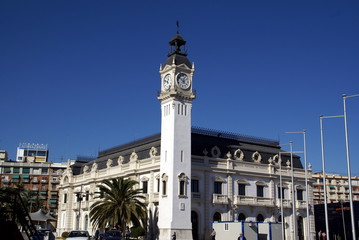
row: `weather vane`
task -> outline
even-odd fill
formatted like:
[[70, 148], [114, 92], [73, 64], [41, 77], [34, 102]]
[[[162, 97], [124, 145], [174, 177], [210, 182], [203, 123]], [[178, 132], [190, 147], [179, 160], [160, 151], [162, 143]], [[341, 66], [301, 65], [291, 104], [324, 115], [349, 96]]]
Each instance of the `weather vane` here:
[[177, 19], [176, 23], [177, 29], [177, 34], [179, 34], [179, 21]]

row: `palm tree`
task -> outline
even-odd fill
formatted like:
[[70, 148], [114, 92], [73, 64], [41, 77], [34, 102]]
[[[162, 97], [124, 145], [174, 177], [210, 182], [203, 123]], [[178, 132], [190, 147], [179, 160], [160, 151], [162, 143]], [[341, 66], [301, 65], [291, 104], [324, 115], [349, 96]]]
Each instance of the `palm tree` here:
[[96, 227], [104, 228], [108, 224], [112, 226], [120, 225], [124, 229], [130, 223], [142, 223], [142, 225], [146, 230], [147, 216], [147, 210], [145, 202], [145, 197], [141, 194], [143, 189], [134, 189], [134, 186], [139, 182], [129, 179], [116, 178], [112, 179], [104, 180], [97, 186], [100, 191], [95, 193], [100, 194], [94, 198], [98, 200], [90, 207], [90, 218], [95, 228]]

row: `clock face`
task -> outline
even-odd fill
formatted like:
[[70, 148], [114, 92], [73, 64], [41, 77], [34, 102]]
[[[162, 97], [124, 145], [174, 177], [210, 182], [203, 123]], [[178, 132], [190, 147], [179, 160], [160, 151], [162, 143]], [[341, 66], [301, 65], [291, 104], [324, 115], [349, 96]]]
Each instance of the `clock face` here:
[[172, 75], [168, 74], [164, 77], [163, 81], [163, 85], [166, 90], [168, 90], [170, 88], [172, 80], [171, 81], [171, 76]]
[[186, 74], [182, 73], [181, 73], [177, 75], [177, 84], [178, 84], [180, 88], [185, 89], [186, 89], [190, 86], [190, 82], [189, 78]]

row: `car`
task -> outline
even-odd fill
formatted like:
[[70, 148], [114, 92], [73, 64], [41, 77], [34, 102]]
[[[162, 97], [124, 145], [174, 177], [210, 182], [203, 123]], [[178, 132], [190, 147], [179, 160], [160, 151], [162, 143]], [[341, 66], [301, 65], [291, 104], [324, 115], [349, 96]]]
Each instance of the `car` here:
[[122, 238], [121, 232], [117, 230], [110, 230], [106, 231], [102, 239], [103, 240], [121, 240]]
[[67, 240], [90, 240], [90, 236], [88, 232], [89, 231], [81, 230], [77, 230], [75, 231], [71, 231], [66, 239]]

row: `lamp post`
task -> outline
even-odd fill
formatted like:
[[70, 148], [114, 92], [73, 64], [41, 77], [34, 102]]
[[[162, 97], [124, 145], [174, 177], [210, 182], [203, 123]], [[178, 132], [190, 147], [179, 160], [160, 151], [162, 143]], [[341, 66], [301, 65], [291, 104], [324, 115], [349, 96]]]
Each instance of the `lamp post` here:
[[306, 239], [310, 239], [310, 223], [309, 204], [309, 191], [308, 184], [307, 167], [307, 163], [306, 144], [306, 130], [304, 130], [300, 132], [285, 132], [287, 133], [291, 133], [295, 134], [300, 133], [298, 134], [303, 134], [303, 141], [304, 152], [303, 150], [304, 156], [305, 174], [305, 179], [306, 197], [306, 209], [307, 219], [306, 223], [307, 232]]
[[323, 126], [323, 119], [326, 118], [334, 118], [343, 117], [342, 115], [332, 116], [322, 116], [324, 115], [320, 116], [320, 126], [321, 144], [322, 162], [322, 167], [323, 181], [324, 199], [325, 215], [326, 231], [327, 239], [330, 240], [329, 228], [328, 217], [327, 198], [326, 178], [325, 167], [324, 148]]
[[348, 130], [347, 119], [346, 104], [346, 100], [347, 98], [358, 97], [359, 95], [359, 94], [348, 96], [344, 94], [342, 96], [343, 100], [344, 112], [344, 121], [345, 129], [346, 149], [346, 155], [347, 163], [348, 179], [349, 187], [350, 203], [351, 221], [352, 229], [352, 233], [353, 239], [356, 239], [356, 234], [355, 225], [354, 214], [353, 197], [352, 193], [351, 174], [350, 160], [349, 147]]
[[77, 201], [79, 202], [78, 213], [77, 218], [77, 222], [76, 227], [78, 231], [80, 228], [80, 221], [81, 213], [80, 215], [81, 211], [81, 204], [84, 198], [87, 197], [88, 192], [84, 192], [80, 191], [81, 192], [76, 192]]
[[[286, 145], [290, 145], [290, 151], [289, 153], [285, 152], [279, 152], [279, 158], [281, 163], [281, 155], [284, 154], [290, 154], [291, 176], [291, 180], [292, 184], [291, 191], [292, 203], [292, 207], [293, 233], [293, 238], [291, 239], [295, 240], [296, 239], [297, 229], [296, 231], [297, 226], [296, 217], [296, 210], [295, 203], [296, 205], [295, 196], [294, 177], [293, 153], [303, 153], [302, 151], [298, 152], [293, 152], [293, 147], [292, 149], [293, 142], [290, 141], [289, 144], [283, 144]], [[283, 202], [282, 197], [283, 199], [282, 185], [281, 164], [280, 167], [280, 188], [282, 199], [281, 197], [282, 223], [282, 230], [284, 221], [283, 216]]]
[[292, 192], [292, 205], [293, 229], [293, 239], [295, 240], [297, 239], [296, 236], [297, 229], [296, 218], [295, 195], [294, 178], [294, 174], [293, 157], [293, 142], [289, 141], [290, 147], [291, 170]]
[[282, 152], [279, 152], [279, 159], [278, 159], [280, 175], [280, 196], [281, 196], [280, 200], [281, 218], [281, 224], [282, 236], [282, 240], [286, 239], [285, 238], [284, 223], [284, 217], [283, 200], [284, 196], [283, 192], [282, 175], [282, 161], [281, 156]]

